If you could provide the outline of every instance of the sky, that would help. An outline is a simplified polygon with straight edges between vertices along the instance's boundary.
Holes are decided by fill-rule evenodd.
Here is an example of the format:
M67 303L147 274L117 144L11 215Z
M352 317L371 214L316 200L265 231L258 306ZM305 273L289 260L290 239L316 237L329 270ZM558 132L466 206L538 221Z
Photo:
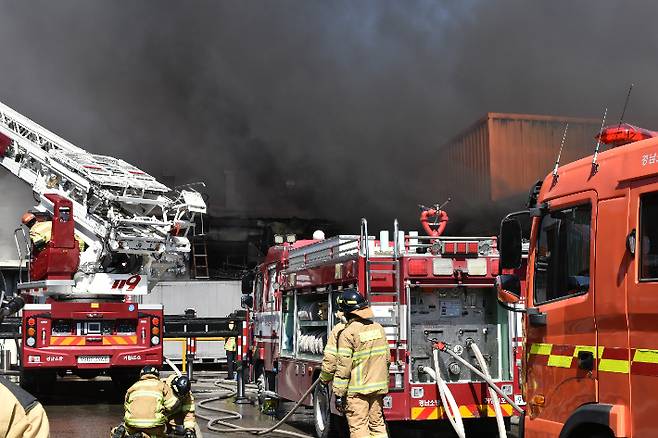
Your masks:
M619 117L630 82L636 83L625 120L658 129L655 113L658 90L658 34L655 29L658 2L479 0L188 1L145 0L128 2L70 0L0 1L0 100L89 152L121 157L170 185L205 181L212 213L252 216L324 218L337 221L345 232L356 233L360 216L386 227L398 216L404 229L417 228L418 203L431 204L449 196L468 200L469 194L459 192L460 181L444 181L441 145L489 111L598 117L609 107L611 120ZM494 213L483 215L480 206L463 202L452 230L484 221L489 225L500 220ZM5 198L19 213L31 200L29 189L0 175L0 184L14 194Z

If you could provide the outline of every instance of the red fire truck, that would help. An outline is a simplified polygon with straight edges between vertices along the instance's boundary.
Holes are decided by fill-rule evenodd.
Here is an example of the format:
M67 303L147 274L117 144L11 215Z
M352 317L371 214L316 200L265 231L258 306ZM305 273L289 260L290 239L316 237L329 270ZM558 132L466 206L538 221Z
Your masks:
M194 225L194 215L205 213L205 203L199 193L189 187L172 191L141 170L119 159L90 153L73 145L8 107L0 103L0 166L31 186L37 204L14 234L21 265L28 268L19 272L18 291L26 303L20 320L21 346L19 355L22 386L40 386L69 371L83 377L108 374L122 384L133 380L138 369L147 364L162 366L163 305L138 304L134 297L146 294L165 273L184 269L183 254L191 251L187 233Z
M516 317L496 304L494 282L499 270L497 239L493 237L445 237L441 235L448 218L438 207L424 211L420 218L428 235L400 231L395 220L393 234L383 230L377 238L368 234L367 220L362 220L360 234L282 243L270 248L264 262L257 269L254 283L252 341L257 370L262 369L266 388L285 400L298 400L317 378L328 333L336 322L334 314L336 298L345 288L356 288L369 299L378 322L385 326L391 350L390 392L385 398L385 414L388 421L446 420L494 425L495 408L485 382L443 353L434 364L433 340L441 340L454 352L472 363L477 363L475 348L479 350L496 385L521 404L515 365ZM330 436L336 421L335 413L325 414L333 404L330 396L318 387L305 404L313 407L318 437ZM455 402L451 410L443 407L437 386L439 381L444 382ZM511 405L504 403L500 407L499 422L504 422L513 414Z
M658 429L651 413L658 408L658 329L656 325L658 279L658 134L622 123L602 130L597 137L612 148L598 155L598 144L594 155L557 168L532 189L528 213L533 219L528 264L527 287L522 287L517 275L502 275L497 279L499 299L507 304L525 300L524 323L524 344L528 353L524 362L522 388L528 404L521 430L526 438L570 438L655 437ZM520 227L515 217L510 217L501 224L501 266L513 268L520 262Z

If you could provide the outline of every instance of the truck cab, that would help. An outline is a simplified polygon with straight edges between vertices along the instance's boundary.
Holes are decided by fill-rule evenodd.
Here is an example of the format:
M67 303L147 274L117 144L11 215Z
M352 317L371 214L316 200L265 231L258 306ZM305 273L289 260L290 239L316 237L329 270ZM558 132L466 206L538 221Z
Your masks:
M643 140L619 145L619 128L615 127L617 147L566 165L536 184L530 192L528 213L532 219L527 276L524 288L516 275L500 275L497 280L499 300L507 304L524 302L524 351L522 388L528 405L522 427L526 438L550 438L655 437L656 425L650 414L658 407L658 327L654 322L658 308L658 138L645 136ZM502 268L516 268L520 260L521 242L519 221L512 217L504 220L501 226L500 247Z

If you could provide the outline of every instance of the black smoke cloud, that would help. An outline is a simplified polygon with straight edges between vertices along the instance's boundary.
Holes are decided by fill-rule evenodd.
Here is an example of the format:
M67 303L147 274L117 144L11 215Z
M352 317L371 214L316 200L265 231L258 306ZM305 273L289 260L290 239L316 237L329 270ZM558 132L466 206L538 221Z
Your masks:
M338 221L346 231L355 231L361 215L382 226L399 216L404 227L416 227L417 203L437 202L450 194L462 200L472 215L482 217L480 207L467 204L469 193L460 193L460 182L443 180L440 145L488 111L596 116L608 105L613 115L620 112L629 82L637 83L626 118L656 129L658 38L653 21L658 9L656 2L433 0L405 1L161 1L122 2L69 0L12 2L0 1L0 99L87 150L123 158L171 184L206 181L214 214L323 217ZM466 221L468 213L456 212L451 215Z

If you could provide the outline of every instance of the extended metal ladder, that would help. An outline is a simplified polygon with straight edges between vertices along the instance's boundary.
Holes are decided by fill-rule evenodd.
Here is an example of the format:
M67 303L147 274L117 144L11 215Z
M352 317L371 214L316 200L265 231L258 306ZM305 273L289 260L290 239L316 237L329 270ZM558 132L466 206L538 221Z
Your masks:
M400 254L399 227L397 219L394 222L393 252L390 256L385 255L379 259L371 257L370 253L370 249L367 220L364 217L361 222L361 236L360 243L362 251L362 255L365 259L365 274L366 296L370 301L376 316L375 320L383 326L387 331L387 335L390 336L390 328L394 332L396 361L400 364L403 359L400 354L402 328L401 326L402 318L400 272ZM385 274L391 275L394 288L391 290L381 290L373 291L371 287L372 275ZM389 317L377 316L376 307L387 307L394 306L393 314ZM381 302L373 301L372 297L383 297L390 297L391 301Z
M203 237L192 240L192 261L193 277L196 279L209 279L209 270L207 252L207 244L205 238Z

